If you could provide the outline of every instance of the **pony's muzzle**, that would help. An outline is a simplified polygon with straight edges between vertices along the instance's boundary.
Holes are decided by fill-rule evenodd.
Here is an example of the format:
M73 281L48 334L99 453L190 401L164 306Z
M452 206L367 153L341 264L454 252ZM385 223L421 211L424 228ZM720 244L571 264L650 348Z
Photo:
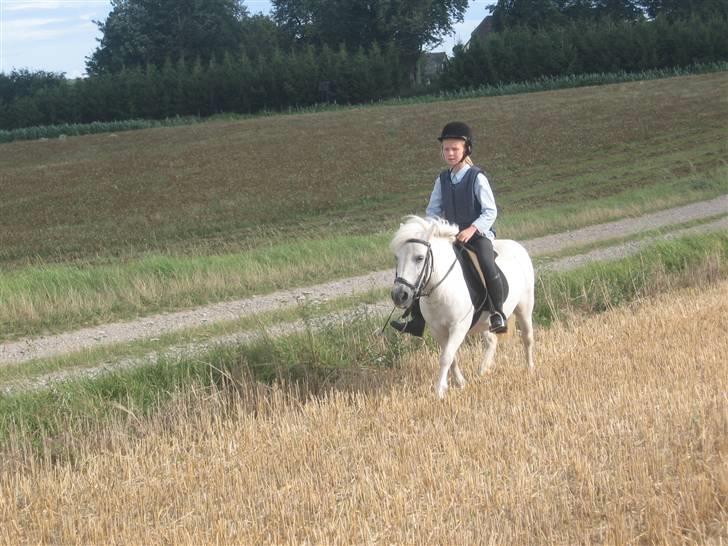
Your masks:
M413 297L413 293L410 288L400 284L395 284L391 291L391 298L396 307L405 308L410 306L412 302Z

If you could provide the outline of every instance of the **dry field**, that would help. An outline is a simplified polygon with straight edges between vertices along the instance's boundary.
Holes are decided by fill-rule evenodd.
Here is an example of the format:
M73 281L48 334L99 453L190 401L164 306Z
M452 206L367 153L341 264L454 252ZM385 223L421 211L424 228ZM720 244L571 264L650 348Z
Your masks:
M481 352L471 345L463 353L464 370L471 380L464 390L452 389L443 403L433 395L436 355L424 350L386 371L363 370L354 379L308 401L294 388L242 387L236 392L198 392L183 394L168 410L156 418L65 438L75 456L59 461L39 461L16 445L6 447L0 469L0 543L114 544L289 543L525 544L634 543L728 543L728 281L700 291L683 290L538 332L537 372L530 376L523 368L519 344L512 339L502 344L494 372L481 380L471 376Z

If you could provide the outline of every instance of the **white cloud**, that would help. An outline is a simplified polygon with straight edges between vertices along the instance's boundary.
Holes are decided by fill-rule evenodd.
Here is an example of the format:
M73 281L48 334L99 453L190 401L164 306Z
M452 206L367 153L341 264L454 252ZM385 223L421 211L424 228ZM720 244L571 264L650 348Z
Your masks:
M15 42L26 42L30 40L36 40L38 41L55 39L76 34L80 31L85 31L96 27L89 21L80 21L76 18L43 18L37 17L35 18L26 18L3 21L2 30L2 40L7 44L11 44Z
M3 25L5 29L10 29L14 31L21 31L25 29L45 26L65 23L70 19L66 17L44 17L46 18L38 17L33 18L23 18L19 19L5 20Z
M91 21L104 19L111 9L111 0L0 0L0 73L14 67L23 67L35 70L46 70L67 73L71 78L84 72L85 58L94 51L99 28Z
M19 0L0 0L3 12L12 12L32 10L53 10L74 8L78 8L94 4L109 4L109 0Z

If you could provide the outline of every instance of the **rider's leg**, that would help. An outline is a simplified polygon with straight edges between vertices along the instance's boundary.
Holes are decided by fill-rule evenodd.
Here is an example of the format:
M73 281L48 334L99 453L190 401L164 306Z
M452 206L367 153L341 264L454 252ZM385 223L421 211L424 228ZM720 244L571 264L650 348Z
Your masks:
M468 244L476 253L480 267L483 273L490 299L496 312L491 314L490 319L490 332L501 333L507 331L507 324L505 315L503 311L504 296L502 282L500 274L495 264L495 257L491 239L477 233L468 243Z
M405 312L402 316L402 318L411 317L409 321L391 321L390 325L397 330L401 332L410 334L418 337L422 337L424 332L426 322L424 317L421 312L418 299L416 299L410 307Z

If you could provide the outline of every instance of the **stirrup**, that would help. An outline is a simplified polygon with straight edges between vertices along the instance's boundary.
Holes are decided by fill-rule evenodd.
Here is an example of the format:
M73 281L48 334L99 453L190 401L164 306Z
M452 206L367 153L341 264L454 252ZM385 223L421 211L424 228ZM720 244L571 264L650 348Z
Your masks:
M501 313L495 312L490 315L490 325L489 332L498 334L501 333L505 333L508 331L508 327L507 322L504 318Z

